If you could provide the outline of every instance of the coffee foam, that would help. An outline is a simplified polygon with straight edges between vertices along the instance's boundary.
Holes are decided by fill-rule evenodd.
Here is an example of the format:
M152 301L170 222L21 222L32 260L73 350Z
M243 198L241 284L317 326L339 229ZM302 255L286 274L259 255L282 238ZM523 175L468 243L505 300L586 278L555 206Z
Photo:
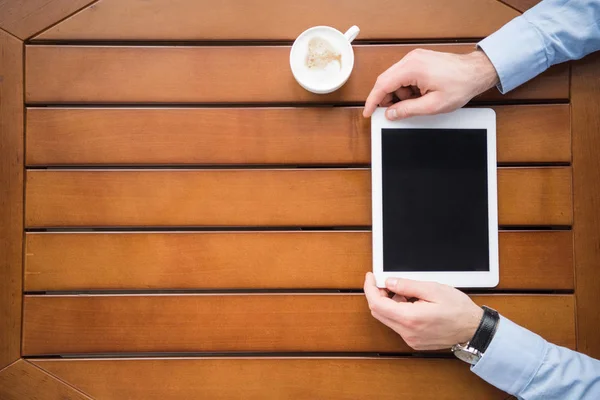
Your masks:
M332 46L330 42L320 36L316 36L309 40L308 45L308 50L305 65L310 69L325 69L329 68L332 70L337 70L341 71L342 65L341 54Z
M331 31L318 29L300 38L299 38L294 46L291 57L294 72L296 78L312 87L320 89L325 89L336 86L348 76L352 67L351 58L351 49L346 39L341 35L332 34Z

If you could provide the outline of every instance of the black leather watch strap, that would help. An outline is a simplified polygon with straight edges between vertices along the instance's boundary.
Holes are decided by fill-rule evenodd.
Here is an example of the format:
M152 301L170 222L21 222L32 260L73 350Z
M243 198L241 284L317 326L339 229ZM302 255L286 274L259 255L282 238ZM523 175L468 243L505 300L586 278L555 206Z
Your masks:
M486 306L481 306L484 312L478 328L468 345L482 353L484 353L492 340L497 328L499 321L499 316L498 312Z

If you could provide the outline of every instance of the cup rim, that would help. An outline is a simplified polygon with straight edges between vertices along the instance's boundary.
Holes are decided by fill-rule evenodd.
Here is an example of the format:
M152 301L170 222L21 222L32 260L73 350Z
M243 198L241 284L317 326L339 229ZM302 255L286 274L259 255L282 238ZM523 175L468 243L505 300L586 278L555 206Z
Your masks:
M352 45L346 38L342 32L330 26L322 25L318 25L307 29L300 34L294 41L290 50L289 62L292 73L296 81L305 89L314 93L323 94L332 92L338 89L345 84L345 83L349 78L352 72L354 65L354 53ZM331 31L342 36L346 44L350 51L350 67L347 72L339 82L324 88L316 88L311 86L299 79L294 70L294 64L292 60L292 55L299 40L315 30L323 30L323 29Z

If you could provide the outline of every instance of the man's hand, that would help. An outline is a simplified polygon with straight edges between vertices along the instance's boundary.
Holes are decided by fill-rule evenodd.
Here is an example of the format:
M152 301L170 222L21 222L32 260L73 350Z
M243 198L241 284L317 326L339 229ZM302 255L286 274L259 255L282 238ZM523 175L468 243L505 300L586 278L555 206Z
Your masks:
M372 115L377 106L388 107L386 117L391 120L396 120L414 116L450 112L463 106L474 97L492 87L498 83L498 76L494 67L483 51L478 50L468 54L453 54L417 49L410 52L401 60L379 76L367 99L363 115L368 118ZM399 103L393 104L395 99L399 99Z
M387 289L394 294L391 299L386 290L377 288L373 274L368 272L365 281L364 290L372 315L377 319L401 335L405 342L411 347L417 350L432 350L449 348L455 344L468 342L474 334L483 315L483 310L478 306L464 293L452 287L432 282L423 282L404 279L387 279L386 284Z

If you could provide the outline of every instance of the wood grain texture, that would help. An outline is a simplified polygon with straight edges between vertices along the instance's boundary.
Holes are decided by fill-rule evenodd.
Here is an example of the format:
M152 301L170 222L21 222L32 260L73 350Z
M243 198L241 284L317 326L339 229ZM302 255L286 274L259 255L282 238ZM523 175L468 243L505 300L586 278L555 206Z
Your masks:
M442 0L425 0L420 2L383 0L376 0L368 3L358 0L347 0L342 8L335 0L309 0L301 2L282 2L275 0L249 0L241 2L233 0L214 2L191 0L162 0L149 2L142 0L102 0L35 38L45 40L219 40L293 40L303 31L311 26L328 25L343 31L353 25L358 25L362 31L358 39L470 38L487 36L518 15L515 11L492 0L457 0L451 4ZM411 18L401 18L400 13ZM425 25L420 21L429 21Z
M364 102L378 76L416 46L405 45L355 46L355 63L352 77L339 91L326 95L312 94L302 88L294 79L289 66L289 46L246 46L170 47L42 46L28 45L26 49L28 62L26 68L26 102L31 103L106 103L119 102L230 103L299 102L321 103L342 102ZM567 99L569 94L569 65L559 65L503 97L495 88L483 94L479 100L502 101L506 99ZM473 51L474 44L459 45L430 45L422 47L445 52L465 53Z
M253 295L232 294L228 295L182 295L24 296L23 354L29 356L54 354L132 352L406 352L412 351L396 333L372 317L363 294L257 294ZM514 321L543 336L551 342L572 348L576 345L573 295L489 295L472 297L475 302L488 305Z
M507 395L487 384L469 371L468 367L457 360L448 359L366 358L254 358L220 359L216 358L192 359L71 360L31 360L35 364L95 397L104 400L139 399L156 400L203 399L246 399L251 400L314 399L350 400L395 397L402 399L463 400L466 392L478 399L505 399Z
M88 396L68 385L27 361L21 359L0 372L0 399L7 400L92 400Z
M23 64L23 46L20 41L0 30L0 369L17 360L20 356L21 310L22 271L23 200L23 166L24 162L23 145Z
M547 286L557 289L571 289L574 285L574 277L570 270L573 263L573 234L569 231L523 232L512 232L500 231L499 236L500 268L501 283L498 288L543 289Z
M28 226L143 225L157 226L188 225L228 226L345 225L353 226L368 224L370 219L370 170L316 170L188 170L166 171L149 170L143 171L57 171L53 172L31 171L27 172L27 206L26 217Z
M503 225L571 225L573 221L572 179L571 168L542 168L530 169L518 168L498 169L498 201L499 223Z
M362 289L365 272L372 268L371 232L256 232L100 233L67 234L59 233L28 233L26 238L25 278L24 285L25 291L121 289L258 289L262 288L279 289L329 289L333 288ZM500 289L573 289L573 256L572 233L568 231L549 232L501 232L499 236L500 270Z
M521 12L524 12L528 10L538 4L541 0L497 0Z
M26 161L28 165L110 164L114 165L161 164L365 164L370 162L370 121L362 117L362 108L202 108L198 109L182 108L28 108L27 113L27 148ZM498 162L571 162L570 121L569 105L561 105L517 106L496 106Z
M26 227L106 226L363 226L371 224L371 192L370 169L309 169L259 170L129 170L112 171L102 170L73 171L31 170L26 173ZM498 170L499 225L571 225L572 218L571 171L569 167L553 168L502 168Z
M600 206L598 202L600 195L600 117L600 78L597 73L600 66L600 56L597 54L573 64L572 89L573 96L572 111L574 180L575 246L575 264L578 332L578 350L596 358L600 358L600 312L598 308L600 301L600 293L598 289L600 282Z
M571 162L571 139L570 112L569 105L542 105L498 106L493 107L496 113L497 123L497 153L498 162Z
M23 40L27 39L64 18L83 8L94 1L92 0L0 0L0 28L4 29Z

